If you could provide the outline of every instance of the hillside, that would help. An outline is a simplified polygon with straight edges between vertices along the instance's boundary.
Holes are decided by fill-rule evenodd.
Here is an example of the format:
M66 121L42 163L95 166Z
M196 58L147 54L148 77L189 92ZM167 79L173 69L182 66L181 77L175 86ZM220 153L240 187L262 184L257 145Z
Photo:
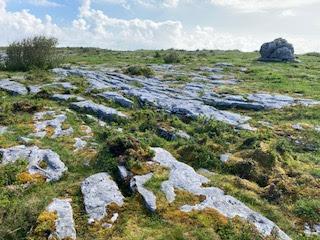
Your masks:
M299 62L287 63L267 63L258 61L258 53L245 53L237 51L144 51L122 52L84 48L66 48L58 50L64 57L63 67L50 70L34 70L26 72L0 72L0 239L77 239L81 240L96 239L128 240L143 239L157 240L184 239L250 240L255 239L319 239L320 229L320 58L318 54L298 55Z

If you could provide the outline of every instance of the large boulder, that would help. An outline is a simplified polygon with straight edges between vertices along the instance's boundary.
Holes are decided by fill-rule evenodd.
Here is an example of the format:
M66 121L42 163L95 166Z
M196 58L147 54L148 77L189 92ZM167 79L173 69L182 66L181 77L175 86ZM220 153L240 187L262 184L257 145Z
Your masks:
M260 52L261 56L260 61L275 61L279 62L286 61L294 61L295 59L294 50L293 45L287 42L287 40L280 38L278 38L271 42L265 43L261 46Z

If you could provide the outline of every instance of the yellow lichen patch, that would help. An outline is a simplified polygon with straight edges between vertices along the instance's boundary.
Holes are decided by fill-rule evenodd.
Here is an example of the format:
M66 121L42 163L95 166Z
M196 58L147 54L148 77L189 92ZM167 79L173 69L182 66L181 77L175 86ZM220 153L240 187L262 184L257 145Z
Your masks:
M16 178L17 178L17 181L23 184L28 183L37 183L44 182L45 180L45 179L42 175L38 174L31 174L27 172L23 172L19 174L18 174Z
M49 126L47 126L45 130L46 130L47 134L48 137L52 137L53 136L55 131L53 127Z
M85 135L87 136L91 136L92 137L94 135L90 128L89 127L85 125L81 125L80 127L80 131Z
M63 122L61 126L62 130L65 130L70 128L71 127L70 124L69 124L65 122Z
M41 237L48 237L49 234L55 231L55 222L57 219L57 214L54 212L43 211L39 216L37 220L37 225L34 231L35 235Z

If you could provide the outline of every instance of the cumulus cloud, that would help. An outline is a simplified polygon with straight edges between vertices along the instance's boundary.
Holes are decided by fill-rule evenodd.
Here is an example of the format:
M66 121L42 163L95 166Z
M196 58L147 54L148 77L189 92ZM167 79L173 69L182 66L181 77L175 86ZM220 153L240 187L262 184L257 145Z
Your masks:
M48 0L28 0L29 3L36 6L49 7L61 7L62 5L56 2Z
M83 0L79 10L79 14L77 18L73 20L72 25L68 27L57 26L48 14L44 19L38 18L26 10L11 12L6 9L6 5L4 0L0 0L0 26L1 32L0 45L5 45L12 41L31 36L41 34L48 36L53 36L59 39L61 46L80 46L97 47L123 50L146 49L162 49L173 48L193 50L198 49L239 49L245 51L257 50L265 40L271 40L279 36L270 35L270 39L261 39L256 36L247 36L235 35L230 33L217 31L212 27L197 26L186 29L180 21L156 21L140 19L134 19L128 20L117 18L113 18L101 11L92 8L91 4L91 0ZM287 36L282 36L285 37L296 46L297 52L302 52L320 50L320 43L316 41L308 41L304 38Z

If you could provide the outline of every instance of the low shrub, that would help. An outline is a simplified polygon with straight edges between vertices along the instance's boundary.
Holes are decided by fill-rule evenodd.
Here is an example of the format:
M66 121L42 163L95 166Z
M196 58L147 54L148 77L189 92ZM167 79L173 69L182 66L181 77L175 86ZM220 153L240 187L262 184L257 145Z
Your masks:
M7 47L7 58L5 63L7 70L16 71L27 71L33 69L50 69L56 67L59 63L59 58L57 54L56 47L58 43L57 39L53 38L49 38L42 36L36 36L38 37L22 39L22 41L14 42Z
M164 56L164 62L167 64L171 64L180 63L181 61L179 54L177 52L174 52L170 53Z
M150 77L154 76L154 72L151 68L147 67L139 66L132 66L128 67L125 71L125 73L130 75L137 76L141 76Z
M294 209L294 213L298 216L309 222L318 223L320 222L320 199L299 199L295 204Z

